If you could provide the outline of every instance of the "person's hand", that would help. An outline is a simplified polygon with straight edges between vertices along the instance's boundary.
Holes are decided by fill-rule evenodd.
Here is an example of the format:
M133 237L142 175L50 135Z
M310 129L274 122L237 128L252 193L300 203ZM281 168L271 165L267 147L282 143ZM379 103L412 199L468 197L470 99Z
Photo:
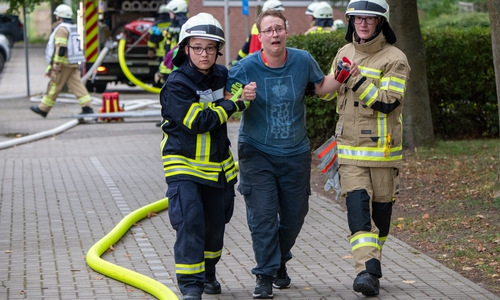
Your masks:
M349 73L351 77L352 75L353 77L359 75L361 72L359 68L355 62L353 61L350 65L349 67L350 71Z
M49 64L46 69L45 72L45 77L49 77L50 79L52 71L52 66Z
M246 100L251 101L255 99L256 95L256 89L257 87L255 82L250 82L249 84L245 85L242 95L241 100Z

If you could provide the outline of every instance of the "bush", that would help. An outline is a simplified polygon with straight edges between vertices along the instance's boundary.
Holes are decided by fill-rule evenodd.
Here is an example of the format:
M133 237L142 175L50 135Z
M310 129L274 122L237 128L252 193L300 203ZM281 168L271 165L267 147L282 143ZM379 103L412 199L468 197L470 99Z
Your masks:
M431 110L435 136L444 139L456 139L492 137L498 137L499 133L498 105L496 95L495 76L491 43L490 27L477 27L462 29L443 27L444 28L423 29L422 33L426 54L427 77ZM313 55L325 74L329 73L332 61L338 49L347 43L344 38L346 31L340 31L330 34L320 34L291 36L287 41L288 46L306 50ZM317 147L333 135L338 117L336 113L336 100L329 102L323 101L316 98L306 98L307 108L306 112L308 133L311 140L312 148Z

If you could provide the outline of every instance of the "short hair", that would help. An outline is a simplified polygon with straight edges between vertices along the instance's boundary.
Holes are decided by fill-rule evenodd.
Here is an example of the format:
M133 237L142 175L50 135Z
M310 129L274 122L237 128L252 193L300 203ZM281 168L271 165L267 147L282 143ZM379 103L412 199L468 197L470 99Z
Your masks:
M261 31L261 23L263 19L264 18L268 16L277 17L283 20L285 28L286 30L287 28L287 21L283 14L282 15L282 11L276 10L268 10L266 11L262 11L258 16L256 20L256 25L259 32Z

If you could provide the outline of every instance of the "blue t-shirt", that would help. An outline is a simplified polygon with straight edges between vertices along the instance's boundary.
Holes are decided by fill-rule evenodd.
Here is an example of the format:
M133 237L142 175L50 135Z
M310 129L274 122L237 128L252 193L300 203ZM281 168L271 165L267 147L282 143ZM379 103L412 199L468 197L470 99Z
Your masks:
M265 65L262 59L261 51L253 53L236 63L229 71L226 90L231 91L231 86L237 82L245 85L251 82L257 82L256 99L252 101L249 107L243 111L240 125L238 142L247 142L261 151L272 155L283 156L297 155L309 151L310 147L305 125L305 89L309 81L318 84L323 81L324 75L316 61L307 51L287 47L287 58L285 64L278 68L271 68Z

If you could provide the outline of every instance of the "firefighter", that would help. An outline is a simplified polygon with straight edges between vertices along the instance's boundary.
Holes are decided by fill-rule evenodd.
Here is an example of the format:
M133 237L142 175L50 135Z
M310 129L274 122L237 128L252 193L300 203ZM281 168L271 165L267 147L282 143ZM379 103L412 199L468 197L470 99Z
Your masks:
M79 44L77 27L72 21L73 12L70 6L65 4L58 5L53 14L55 15L57 24L50 36L46 49L46 60L49 65L46 70L46 76L50 78L46 94L43 97L41 103L37 106L30 106L31 110L45 118L54 105L59 94L66 83L70 90L75 94L82 109L81 114L93 114L91 98L87 90L81 81L79 66L79 62L84 62L85 58Z
M349 77L338 91L337 100L337 109L339 116L335 134L338 146L339 171L342 195L346 197L346 202L350 244L355 264L356 277L353 284L353 290L367 296L375 296L379 294L380 285L379 280L382 276L382 248L388 236L391 222L392 207L399 190L399 173L402 166L402 121L403 101L410 68L405 54L393 45L396 41L396 37L389 24L389 7L386 0L350 0L345 14L348 25L346 39L349 43L340 49L334 59L331 70L341 71L339 64L347 59L358 64L361 74Z
M313 14L315 9L320 2L312 2L312 3L308 5L306 10L305 14L309 22L310 26L311 27L315 26L315 19Z
M171 23L169 11L167 4L161 4L158 10L159 15L157 19L153 25L149 30L149 39L147 43L148 49L148 56L152 58L156 57L160 63L161 62L166 53L165 52L165 47L166 37L163 35L163 31L167 30Z
M304 34L319 33L329 33L335 30L332 26L333 24L333 8L326 2L319 2L314 8L313 16L314 18L314 26L308 29Z
M259 32L255 23L251 27L251 34L247 38L244 45L238 52L237 58L230 63L233 65L238 61L252 53L261 50L261 43L258 38ZM281 1L279 0L268 0L264 2L262 7L262 11L275 10L284 11L285 9Z
M228 72L226 67L215 63L225 43L224 32L219 22L211 14L201 13L187 20L180 33L178 52L172 61L179 68L171 73L161 91L160 96L163 117L161 151L165 176L168 187L166 195L169 199L169 214L171 225L176 231L176 240L174 246L174 253L177 281L184 300L199 300L203 292L207 294L221 294L221 287L216 277L216 265L222 255L225 224L232 218L235 192L234 188L237 178L237 172L230 148L226 122L231 115L246 108L245 101L240 101L238 96L224 101L224 90ZM255 95L255 88L251 83L235 92L244 99L253 99Z
M165 40L164 38L164 56L163 56L160 64L159 69L155 77L155 82L163 84L168 76L172 71L172 69L167 67L163 59L168 52L174 48L177 44L179 37L179 33L182 26L187 20L188 5L185 0L172 0L167 4L166 9L169 11L171 22L170 26L164 31Z

